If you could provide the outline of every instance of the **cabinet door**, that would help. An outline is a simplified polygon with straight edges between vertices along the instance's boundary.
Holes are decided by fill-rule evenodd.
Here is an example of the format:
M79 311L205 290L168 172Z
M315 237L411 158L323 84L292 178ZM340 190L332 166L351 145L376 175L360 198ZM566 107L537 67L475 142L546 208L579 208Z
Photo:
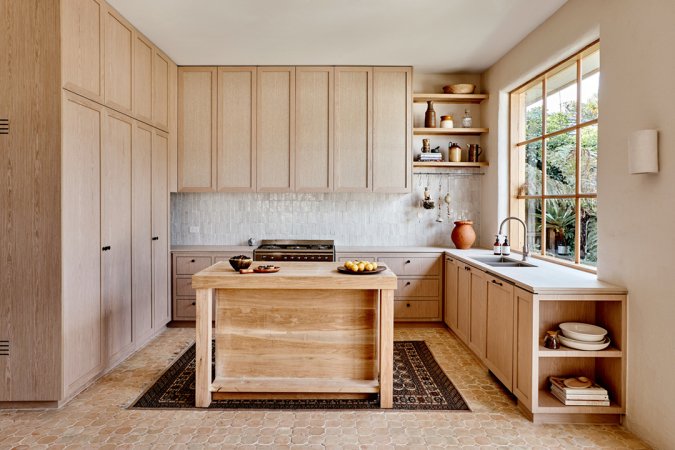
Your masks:
M534 304L532 294L519 288L515 288L514 293L515 312L514 325L515 333L514 366L513 392L519 400L531 411L533 407L532 400L538 387L536 381L533 384L533 353L539 342L537 334L538 330L533 327L533 317L538 316L533 312ZM536 356L534 356L536 364Z
M103 369L102 348L102 323L103 313L101 301L101 255L100 214L101 210L100 181L100 160L101 128L103 120L103 107L64 90L62 125L62 147L61 216L62 220L61 237L64 243L62 247L63 349L63 376L64 396L74 393L94 375Z
M458 285L459 267L454 262L453 258L446 257L445 262L445 278L444 301L444 323L454 331L456 331L458 326Z
M471 313L471 270L470 266L457 262L456 263L458 270L458 285L457 289L458 293L457 298L457 329L455 331L462 341L468 344L469 340Z
M151 204L151 181L152 139L154 131L150 126L137 122L134 132L134 139L132 149L132 271L132 288L133 338L134 342L142 342L152 331L152 277Z
M217 123L218 143L217 162L218 166L217 175L218 179L217 184L218 191L229 192L248 192L255 191L256 159L256 67L236 67L228 68L220 67L218 71L218 106Z
M152 98L153 76L153 54L154 50L152 44L139 34L136 34L134 41L134 97L133 101L134 107L134 112L137 118L147 123L152 123Z
M103 36L103 14L101 2L97 0L62 0L61 5L61 51L62 83L63 87L98 102L103 102L103 69L104 65L102 48Z
M290 192L294 190L294 171L295 151L294 147L295 139L295 67L259 67L257 71L257 135L256 164L257 190L263 192Z
M367 192L372 190L372 78L373 70L369 67L335 67L334 142L334 190L342 192Z
M514 309L513 286L498 278L489 277L487 288L486 355L486 364L493 373L508 389L512 391L513 379L513 358L514 336Z
M470 272L471 278L471 304L470 323L469 346L480 359L484 361L486 353L487 301L487 282L486 275L478 269L471 268Z
M104 123L101 158L101 232L102 254L101 260L102 268L101 274L103 303L105 307L105 321L107 349L106 362L111 365L118 361L132 343L131 246L131 171L132 139L134 124L134 119L107 109Z
M168 163L167 159L169 144L168 135L156 129L153 136L152 151L152 273L154 319L153 328L156 330L166 324L170 319L171 305L169 294L169 244L168 203L169 199L168 188Z
M400 193L410 192L412 172L411 167L411 83L412 69L408 67L404 68L395 68L375 67L373 71L373 93L372 172L373 192Z
M295 104L296 118L295 141L295 192L331 192L333 184L333 67L297 67L296 72L296 89Z
M216 132L215 121L217 110L217 77L215 68L207 67L183 67L178 70L178 188L179 192L206 192L215 190L216 162Z
M133 61L134 31L131 25L115 12L108 8L105 13L104 30L105 90L105 104L110 107L126 114L131 114L133 105Z
M169 131L169 73L170 65L169 58L154 48L153 55L153 72L152 99L152 120L155 126L165 131Z

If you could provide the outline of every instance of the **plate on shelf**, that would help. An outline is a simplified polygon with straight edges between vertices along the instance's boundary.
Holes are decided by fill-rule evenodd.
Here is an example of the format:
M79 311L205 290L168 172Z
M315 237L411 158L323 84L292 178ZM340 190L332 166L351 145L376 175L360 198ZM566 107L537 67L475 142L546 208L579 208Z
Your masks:
M354 272L348 269L347 269L343 266L339 266L337 269L339 273L354 275L367 275L379 273L388 269L384 266L379 266L375 269L371 271Z
M579 350L592 351L597 351L602 350L608 347L611 342L609 338L605 337L602 341L598 342L594 342L582 341L573 339L560 335L559 338L562 344L567 347Z
M279 271L281 267L277 266L267 267L263 266L259 266L257 267L252 270L256 273L274 273Z
M579 341L596 342L603 341L607 333L607 330L601 327L595 325L576 322L566 322L559 325L565 337Z

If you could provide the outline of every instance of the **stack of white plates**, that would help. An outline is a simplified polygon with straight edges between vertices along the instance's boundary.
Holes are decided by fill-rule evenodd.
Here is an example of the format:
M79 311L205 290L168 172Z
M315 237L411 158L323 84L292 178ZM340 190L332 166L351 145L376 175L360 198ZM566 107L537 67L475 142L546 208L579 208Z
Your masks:
M563 335L559 336L561 343L566 346L574 349L594 351L605 349L611 344L610 339L606 336L608 331L601 327L595 325L575 322L568 322L560 324Z

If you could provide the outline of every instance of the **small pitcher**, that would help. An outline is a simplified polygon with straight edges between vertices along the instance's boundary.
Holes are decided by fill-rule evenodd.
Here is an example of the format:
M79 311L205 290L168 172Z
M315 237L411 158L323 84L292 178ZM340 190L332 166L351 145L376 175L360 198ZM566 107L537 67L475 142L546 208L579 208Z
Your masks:
M478 162L479 157L482 153L482 150L478 144L469 144L468 147L468 161L471 162Z
M558 335L558 331L547 331L544 340L544 345L546 348L553 349L557 349L561 346L560 341Z
M458 143L449 142L449 161L452 162L461 162L461 152L462 152L461 148Z

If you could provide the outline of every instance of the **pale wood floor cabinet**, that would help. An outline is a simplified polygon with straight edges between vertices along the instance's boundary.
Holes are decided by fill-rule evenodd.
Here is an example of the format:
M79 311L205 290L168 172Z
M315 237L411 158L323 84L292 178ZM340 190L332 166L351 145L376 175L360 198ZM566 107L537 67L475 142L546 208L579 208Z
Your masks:
M445 255L444 322L518 400L518 406L531 421L546 423L618 423L625 412L626 293L621 289L599 293L571 289L553 294L537 294L526 291L511 282L484 271L450 255ZM543 346L543 337L547 330L555 330L562 322L579 322L596 324L608 330L613 345L603 351L579 351L566 348L550 350ZM549 393L549 376L576 376L583 375L593 379L608 390L611 403L609 407L589 406L566 406Z
M398 284L394 300L395 305L394 316L396 321L442 321L442 290L443 276L442 272L443 262L442 255L438 253L417 252L413 253L373 253L369 252L351 253L340 253L338 255L338 265L348 260L361 260L376 261L391 269L397 276Z
M170 318L168 233L169 161L175 130L175 86L176 65L102 0L68 0L54 1L26 0L5 2L0 7L0 40L5 47L0 54L0 118L9 119L9 132L0 135L0 164L5 168L0 181L0 258L2 262L0 308L0 374L0 407L51 407L61 405L160 331Z
M303 67L282 66L278 67L180 67L178 77L178 192L220 191L225 192L329 192L333 191L406 193L411 190L411 87L412 69L408 67Z

